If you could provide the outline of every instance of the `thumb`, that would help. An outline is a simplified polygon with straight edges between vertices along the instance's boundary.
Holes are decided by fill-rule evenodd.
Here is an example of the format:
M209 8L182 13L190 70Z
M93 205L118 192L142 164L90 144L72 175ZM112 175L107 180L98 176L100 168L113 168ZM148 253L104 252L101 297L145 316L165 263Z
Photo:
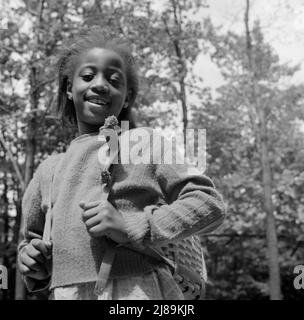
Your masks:
M53 244L49 241L45 241L38 239L33 239L31 242L32 246L43 254L46 259L48 259L49 258L52 245Z
M83 200L79 202L79 205L84 211L85 207L85 201Z
M46 258L49 259L51 258L52 250L51 252L52 248L53 245L51 241L45 241L46 254L45 255Z
M52 247L52 242L50 241L46 241L45 244L46 247L49 251Z

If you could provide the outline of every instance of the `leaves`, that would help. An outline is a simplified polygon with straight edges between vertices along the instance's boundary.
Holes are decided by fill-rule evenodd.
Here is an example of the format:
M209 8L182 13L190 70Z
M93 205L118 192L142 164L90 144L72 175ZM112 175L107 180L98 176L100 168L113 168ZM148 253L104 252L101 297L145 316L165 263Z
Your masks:
M1 31L1 54L0 65L2 85L0 92L0 128L10 149L24 176L29 124L35 120L37 124L34 135L36 143L35 167L53 151L64 152L76 133L76 128L63 128L53 112L56 101L56 77L54 65L57 51L73 34L97 24L103 26L128 39L137 61L140 78L140 90L134 110L138 124L174 131L182 128L182 111L180 97L180 81L184 79L189 120L188 127L207 129L207 171L224 197L227 207L227 218L217 233L201 239L205 247L209 280L207 294L209 299L267 299L268 268L266 263L265 216L263 205L262 173L259 152L259 120L256 110L251 110L252 94L245 37L230 31L224 33L221 28L215 28L209 19L193 20L193 12L208 10L204 1L165 0L161 9L156 9L154 1L146 0L124 1L117 0L93 1L45 1L40 15L36 15L39 9L38 2L30 0L12 10L13 19L8 30ZM299 67L281 63L278 56L264 36L260 24L255 22L252 32L252 40L257 93L268 120L268 144L273 180L272 195L277 222L283 293L286 298L298 296L290 287L292 266L304 261L301 235L304 231L304 154L303 150L304 92L302 85L292 85L290 80ZM21 192L17 177L7 152L0 147L0 198L4 195L3 187L7 182L10 211L0 206L0 218L10 216L9 233L10 239L8 251L13 265L16 246L16 211L20 205ZM211 89L204 86L203 79L209 75L194 76L193 68L198 55L202 52L209 55L221 70L225 82L213 96ZM173 4L177 15L176 21Z

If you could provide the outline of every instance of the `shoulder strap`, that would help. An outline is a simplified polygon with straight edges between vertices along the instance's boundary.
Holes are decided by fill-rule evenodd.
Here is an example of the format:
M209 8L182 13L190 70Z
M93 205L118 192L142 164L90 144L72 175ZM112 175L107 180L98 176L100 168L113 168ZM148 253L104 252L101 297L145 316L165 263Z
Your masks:
M45 241L51 241L52 220L53 216L52 218L53 199L52 201L53 195L53 183L56 169L60 160L55 164L52 174L50 184L48 202L48 209L45 218L45 223L44 227L42 240Z

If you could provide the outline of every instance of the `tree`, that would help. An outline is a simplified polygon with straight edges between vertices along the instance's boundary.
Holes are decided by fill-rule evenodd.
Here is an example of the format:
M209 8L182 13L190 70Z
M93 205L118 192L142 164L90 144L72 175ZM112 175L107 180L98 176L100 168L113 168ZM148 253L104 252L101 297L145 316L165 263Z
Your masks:
M279 177L283 177L285 165L292 166L291 162L282 164L282 147L291 141L289 131L297 116L303 118L303 112L299 112L303 101L302 86L290 85L288 80L299 68L280 64L279 59L269 44L265 42L259 23L255 22L254 27L250 30L248 21L249 13L248 5L245 16L246 34L240 35L230 32L222 36L207 20L205 26L207 40L212 43L211 55L221 69L226 82L219 90L219 98L215 107L218 113L222 113L216 126L221 127L222 133L217 132L215 127L210 132L216 131L217 136L210 145L211 151L211 156L215 161L211 165L211 169L221 170L222 180L227 188L224 192L230 201L229 209L233 217L227 222L226 227L238 230L236 235L231 234L230 240L234 241L238 236L244 234L244 243L256 252L253 246L245 239L248 232L252 243L253 239L250 234L256 235L259 230L256 242L261 243L261 232L264 228L261 218L265 212L269 265L269 274L270 278L269 289L265 290L265 286L259 286L265 294L269 294L272 299L280 299L280 275L278 263L278 245L276 238L275 215L281 236L282 229L288 233L288 238L280 238L286 246L290 247L290 240L295 239L300 230L287 231L280 219L287 219L281 211L282 203L276 200L277 188ZM251 284L255 284L257 279L250 279ZM266 280L264 276L259 279L262 283ZM221 163L226 168L221 168ZM256 253L257 257L262 254Z
M268 136L266 106L259 101L260 98L258 90L258 83L259 79L258 74L260 70L256 65L256 60L259 56L253 57L252 43L249 22L250 1L246 0L245 22L246 32L246 38L247 48L246 48L248 60L248 68L251 85L252 85L251 92L252 99L249 108L253 109L258 118L258 128L254 128L258 134L258 143L261 159L263 180L264 200L264 209L266 212L267 217L266 224L266 228L268 252L270 283L270 298L273 300L281 300L281 290L280 273L278 255L278 246L272 198L272 179L269 155L268 140L269 142Z
M13 236L16 242L21 241L21 224L22 220L20 206L21 199L26 187L32 178L34 170L39 162L40 152L40 142L47 137L43 131L43 124L48 123L49 107L54 103L54 78L52 70L56 46L61 40L66 30L71 24L69 20L65 21L64 17L68 6L67 2L53 3L41 0L39 1L24 1L24 5L10 9L15 18L9 23L9 28L0 34L3 39L1 49L3 50L5 59L1 60L4 71L4 77L9 80L10 88L13 92L9 95L5 92L6 86L1 93L3 100L1 119L0 142L6 154L6 159L12 163L12 173L19 181L21 191L17 190L20 196L16 203L16 216L14 230L19 236ZM25 299L25 292L23 282L16 269L16 299ZM18 80L23 81L22 86L27 91L25 95L14 91ZM31 30L29 34L23 33L21 29L24 22L23 17L26 17ZM50 136L58 136L53 125L48 128ZM49 145L49 140L44 142Z
M299 298L299 293L290 287L290 270L304 259L303 247L304 219L303 215L304 201L302 195L304 191L304 162L302 125L304 117L303 100L303 86L291 84L290 79L299 68L282 64L273 49L265 39L258 22L247 28L249 34L224 33L212 26L209 20L194 21L192 13L199 10L207 10L203 1L187 2L179 0L168 0L162 4L162 9L156 7L156 2L148 0L62 1L22 1L19 7L11 8L12 19L7 30L1 31L1 54L0 65L3 84L0 91L0 229L4 231L0 257L5 258L11 275L15 269L16 254L21 216L21 200L25 187L38 164L54 151L63 152L76 133L75 128L62 128L52 112L56 102L56 75L54 66L57 51L67 39L80 31L97 24L128 39L139 66L140 90L134 110L138 125L175 129L191 127L207 129L207 172L223 194L228 206L228 216L223 226L217 233L201 238L205 247L209 277L207 295L209 299L267 299L270 293L268 283L269 271L265 257L267 253L265 234L266 211L264 205L264 193L265 181L271 186L272 211L276 221L283 298ZM209 53L222 72L225 82L214 97L198 77L193 77L193 66L197 57L205 48L210 48ZM17 284L16 299L25 298ZM271 182L263 177L263 171L270 173ZM261 166L265 154L269 165ZM13 289L6 298L13 297Z

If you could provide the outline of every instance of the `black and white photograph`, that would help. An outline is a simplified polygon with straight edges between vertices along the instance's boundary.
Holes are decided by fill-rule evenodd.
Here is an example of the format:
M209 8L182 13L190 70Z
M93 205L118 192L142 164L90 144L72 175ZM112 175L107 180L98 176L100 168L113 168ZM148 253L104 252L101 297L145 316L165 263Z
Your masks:
M304 0L16 0L10 1L0 0L0 301L31 300L71 300L108 300L101 303L104 320L119 316L139 318L187 317L199 319L204 312L204 300L304 301ZM147 305L142 301L155 301Z

